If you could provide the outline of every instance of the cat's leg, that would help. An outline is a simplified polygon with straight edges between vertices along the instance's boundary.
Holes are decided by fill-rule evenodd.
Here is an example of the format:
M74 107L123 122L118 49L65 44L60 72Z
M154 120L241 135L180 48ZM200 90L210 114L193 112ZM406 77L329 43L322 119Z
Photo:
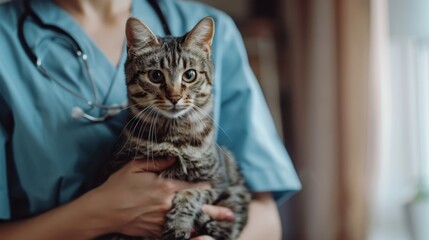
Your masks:
M233 222L209 221L205 223L200 232L200 234L204 234L212 236L216 240L236 240L247 222L248 214L248 206L251 200L251 196L247 189L243 186L233 186L228 188L222 195L230 195L226 198L219 198L219 200L213 203L216 205L223 206L231 209L234 213L235 216Z
M200 219L202 212L202 206L207 203L212 202L219 197L220 193L224 190L216 189L208 189L204 190L196 189L190 189L184 190L178 192L175 197L173 201L173 207L167 215L167 220L165 224L162 239L165 240L183 240L190 239L194 226L196 223L197 219Z

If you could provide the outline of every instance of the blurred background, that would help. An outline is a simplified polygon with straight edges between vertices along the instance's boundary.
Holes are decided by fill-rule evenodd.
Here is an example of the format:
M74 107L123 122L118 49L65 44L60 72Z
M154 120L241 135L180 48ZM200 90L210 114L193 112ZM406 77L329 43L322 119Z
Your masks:
M429 52L428 47L429 27L428 0L258 0L201 0L224 11L234 18L241 31L248 50L250 62L259 80L281 136L291 156L304 188L280 207L283 224L284 240L429 240L429 234L429 146Z

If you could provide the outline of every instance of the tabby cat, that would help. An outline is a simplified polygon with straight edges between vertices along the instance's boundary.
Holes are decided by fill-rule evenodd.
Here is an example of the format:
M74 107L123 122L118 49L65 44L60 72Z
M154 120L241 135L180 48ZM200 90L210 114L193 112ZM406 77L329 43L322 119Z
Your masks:
M168 214L162 237L163 240L182 239L190 239L193 226L198 230L198 235L209 235L218 240L236 239L247 221L247 213L250 196L233 158L226 150L219 148L214 139L215 125L212 116L212 103L213 65L211 59L211 48L214 32L214 20L206 16L189 33L181 37L156 37L150 29L137 19L131 18L127 21L126 30L128 46L128 56L125 67L130 111L129 122L123 131L124 139L120 143L114 158L108 165L106 177L133 159L146 159L150 161L172 157L176 158L176 164L160 173L160 177L176 179L191 182L210 182L213 188L204 190L195 189L178 191L173 201L173 207ZM233 210L235 217L234 222L220 222L212 221L201 210L203 204L212 204L225 206ZM112 239L144 239L116 235Z

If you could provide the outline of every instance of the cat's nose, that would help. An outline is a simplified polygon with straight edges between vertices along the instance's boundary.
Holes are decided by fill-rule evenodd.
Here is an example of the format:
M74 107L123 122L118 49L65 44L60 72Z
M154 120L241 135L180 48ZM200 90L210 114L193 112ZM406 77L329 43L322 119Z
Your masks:
M174 95L166 97L171 101L171 103L175 105L182 97L181 95Z

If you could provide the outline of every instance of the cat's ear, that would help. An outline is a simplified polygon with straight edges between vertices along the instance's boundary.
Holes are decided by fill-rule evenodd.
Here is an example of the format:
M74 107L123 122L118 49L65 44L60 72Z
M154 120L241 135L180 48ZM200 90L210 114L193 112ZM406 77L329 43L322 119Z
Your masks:
M194 46L202 48L205 51L209 53L211 52L211 48L215 29L215 24L213 18L209 17L205 17L187 34L184 40L184 45L189 47L190 46Z
M146 25L136 18L131 17L127 20L126 27L126 31L127 45L129 50L138 50L144 47L157 45L160 43L159 42L156 36Z

